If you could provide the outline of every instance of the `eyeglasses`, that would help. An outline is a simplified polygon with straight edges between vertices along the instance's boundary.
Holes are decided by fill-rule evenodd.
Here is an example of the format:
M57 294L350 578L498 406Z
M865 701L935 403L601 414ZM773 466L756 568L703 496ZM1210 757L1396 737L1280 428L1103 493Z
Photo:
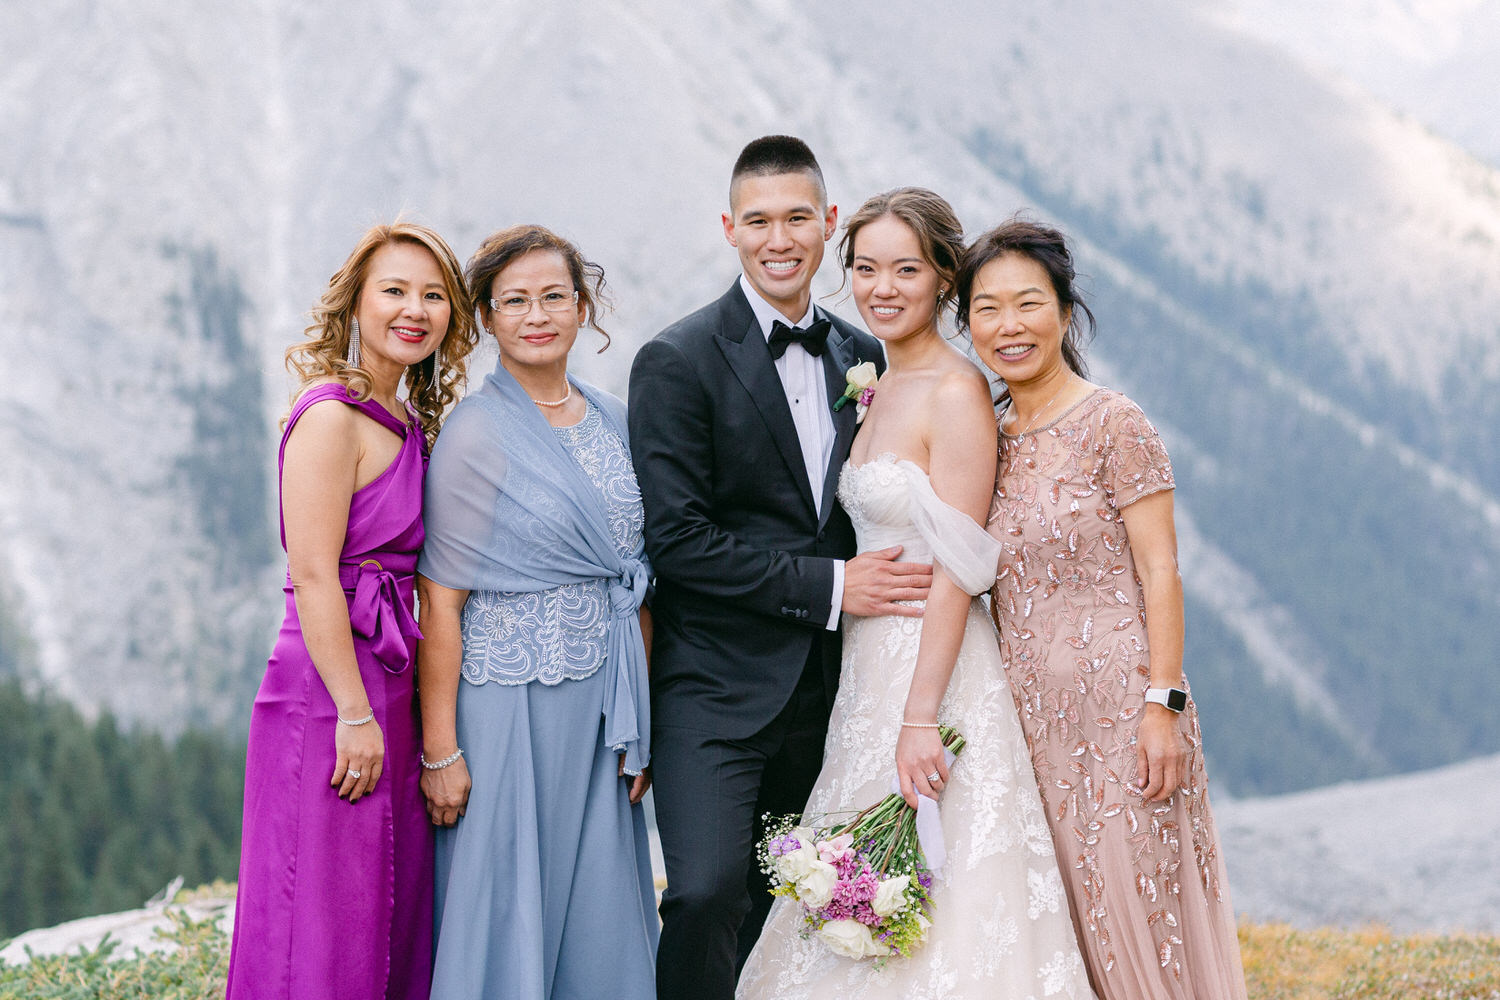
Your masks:
M578 300L578 290L569 293L560 291L549 291L539 296L509 295L499 299L491 298L488 303L491 309L504 315L515 316L524 316L530 312L533 302L539 304L544 311L554 313L567 311L575 306Z

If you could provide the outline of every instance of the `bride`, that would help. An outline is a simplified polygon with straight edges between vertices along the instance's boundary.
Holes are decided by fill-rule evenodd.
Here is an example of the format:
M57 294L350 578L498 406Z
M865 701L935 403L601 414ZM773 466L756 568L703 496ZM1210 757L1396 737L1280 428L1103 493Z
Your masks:
M952 280L962 248L962 231L948 203L928 190L904 187L869 199L849 221L840 248L859 311L871 333L884 342L890 367L874 388L837 491L855 526L860 552L901 544L906 561L932 560L937 568L923 618L846 616L840 686L830 722L823 767L806 808L812 819L869 806L889 791L893 772L908 803L923 795L939 800L947 861L934 880L929 937L910 957L876 963L839 957L805 931L797 901L779 898L741 976L737 998L808 998L1091 997L1026 747L987 614L974 596L993 584L1000 549L982 528L995 481L997 431L987 380L939 331L939 318L952 299ZM938 734L938 723L955 726L969 741L962 755L948 766Z

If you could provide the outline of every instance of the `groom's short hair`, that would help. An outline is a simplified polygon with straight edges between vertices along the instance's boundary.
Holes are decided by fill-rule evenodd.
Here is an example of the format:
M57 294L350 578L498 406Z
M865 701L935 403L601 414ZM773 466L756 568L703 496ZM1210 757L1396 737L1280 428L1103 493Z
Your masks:
M807 173L814 181L821 201L826 207L827 201L826 187L821 169L812 151L804 141L796 137L785 135L769 135L755 139L744 147L734 165L730 185L730 200L732 206L737 183L742 177L775 175L791 173Z

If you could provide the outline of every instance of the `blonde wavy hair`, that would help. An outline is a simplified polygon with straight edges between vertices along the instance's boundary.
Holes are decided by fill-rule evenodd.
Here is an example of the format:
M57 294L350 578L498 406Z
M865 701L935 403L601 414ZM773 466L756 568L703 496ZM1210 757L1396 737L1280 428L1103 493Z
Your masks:
M406 370L407 398L415 410L429 445L435 440L444 414L466 386L468 357L478 342L473 305L460 265L449 245L430 227L400 220L370 228L331 279L318 304L310 313L311 323L303 331L308 339L285 350L286 366L300 381L291 397L293 401L314 382L331 380L344 384L360 401L369 398L372 390L371 373L347 362L351 323L374 253L390 243L407 242L426 248L438 262L450 304L449 324L439 352Z

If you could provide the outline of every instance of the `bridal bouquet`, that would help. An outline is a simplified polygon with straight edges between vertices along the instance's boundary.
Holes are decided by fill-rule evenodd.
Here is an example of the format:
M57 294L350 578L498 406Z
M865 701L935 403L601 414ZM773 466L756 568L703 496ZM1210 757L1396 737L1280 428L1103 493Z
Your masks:
M899 793L892 793L844 822L820 827L803 824L805 817L789 816L768 823L768 832L759 845L760 868L770 879L772 895L791 897L800 904L805 927L835 953L854 959L908 956L925 941L930 921L932 874L925 855L941 850L940 842L924 852L917 813ZM964 736L946 725L938 730L945 748L955 757L965 746Z

